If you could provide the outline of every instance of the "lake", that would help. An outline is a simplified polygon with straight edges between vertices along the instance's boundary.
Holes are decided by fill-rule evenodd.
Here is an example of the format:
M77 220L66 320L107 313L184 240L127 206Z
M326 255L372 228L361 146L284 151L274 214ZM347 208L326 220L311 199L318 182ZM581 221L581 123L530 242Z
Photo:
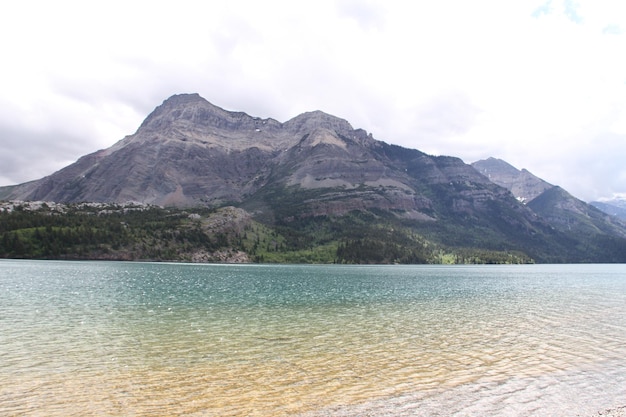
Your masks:
M502 416L588 416L610 407L626 405L626 265L419 266L235 265L0 260L0 416L87 416L91 415L162 416Z

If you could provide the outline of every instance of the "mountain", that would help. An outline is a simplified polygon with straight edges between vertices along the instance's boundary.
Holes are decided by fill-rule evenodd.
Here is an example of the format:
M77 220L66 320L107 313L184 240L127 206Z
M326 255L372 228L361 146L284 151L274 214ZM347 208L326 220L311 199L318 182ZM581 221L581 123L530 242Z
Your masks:
M586 203L576 198L560 187L548 183L524 169L518 170L506 162L495 158L490 158L472 163L478 171L487 176L494 182L510 190L517 199L523 202L540 217L545 220L553 227L569 235L585 237L586 242L617 238L626 238L626 223L615 218L600 210L592 204ZM612 251L612 248L605 248L605 251Z
M243 113L228 112L211 104L196 94L173 96L152 112L133 135L128 136L110 148L84 156L75 163L41 180L14 188L7 197L24 200L41 200L61 202L89 201L94 202L121 202L132 201L169 206L195 205L205 202L218 204L222 201L236 200L253 185L252 181L268 160L280 150L286 148L291 138L280 123L270 119L253 118Z
M560 187L555 186L540 195L528 203L528 206L535 212L547 220L556 227L570 231L574 230L578 233L589 236L605 233L626 238L626 231L625 224L615 219L591 205L584 202L576 198Z
M150 114L136 131L109 148L87 155L60 171L36 181L0 189L1 198L33 201L119 203L132 202L182 208L235 206L249 214L251 219L272 231L262 234L273 238L241 249L270 256L270 250L302 254L325 253L320 259L333 259L340 262L527 262L626 261L626 230L593 223L599 236L608 238L618 250L605 252L605 241L590 244L585 228L571 230L561 226L558 216L530 203L554 187L525 172L518 176L510 169L500 184L495 171L484 174L455 157L430 155L377 140L362 129L355 129L346 120L318 111L304 113L284 123L221 109L196 94L181 94L167 99ZM522 205L509 189L522 191L519 196L529 203ZM246 241L243 235L234 237L232 241ZM518 187L515 178L525 185Z
M463 191L463 196L456 196L457 211L468 212L480 201L494 197L503 192L458 159L447 157L431 157L420 152L391 145L375 140L363 130L354 128L345 120L317 111L302 114L284 123L250 116L240 112L230 112L213 105L196 94L172 96L149 115L136 132L111 147L80 158L77 162L41 180L13 187L6 195L7 199L65 202L137 202L169 206L221 205L225 203L239 204L252 201L262 205L266 195L276 189L287 190L310 196L299 204L298 217L343 213L357 209L394 209L400 217L434 221L436 203L423 190L444 184ZM449 210L444 205L439 210Z
M617 217L623 221L626 221L626 199L622 197L623 198L616 198L608 200L598 201L594 201L590 203L590 204L604 212L613 216Z
M524 203L532 200L545 191L554 186L537 177L525 169L519 170L501 159L489 158L488 159L474 162L471 165L481 173L486 176L493 182L511 191L519 201Z

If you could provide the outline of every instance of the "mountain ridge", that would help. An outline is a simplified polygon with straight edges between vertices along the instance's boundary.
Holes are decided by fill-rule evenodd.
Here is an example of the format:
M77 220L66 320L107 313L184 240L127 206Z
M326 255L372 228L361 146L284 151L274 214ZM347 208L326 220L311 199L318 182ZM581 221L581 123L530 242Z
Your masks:
M127 136L109 148L86 155L74 163L40 180L0 189L0 198L21 200L44 200L65 203L91 202L104 203L134 202L164 206L217 208L232 205L246 210L250 216L281 235L292 249L330 245L353 261L366 257L385 262L426 259L425 248L429 247L461 254L472 248L504 254L516 252L542 262L575 261L591 253L595 261L626 260L626 252L613 251L610 258L604 258L599 245L586 249L580 230L593 230L595 235L615 237L617 246L626 245L620 224L606 225L600 215L574 232L562 227L556 214L543 207L528 204L553 186L525 171L520 174L509 168L506 181L499 184L478 169L453 156L435 156L377 140L363 129L354 129L348 121L320 111L306 112L282 123L270 118L264 119L221 109L194 93L171 96L149 114L134 134ZM511 190L520 180L527 183L526 204L522 204ZM376 253L362 248L387 247L390 254L380 259ZM584 216L572 216L578 222L586 222Z
M478 171L489 176L492 181L510 190L517 199L525 204L554 227L563 231L575 231L583 235L590 235L606 233L610 235L626 238L626 224L617 217L613 217L594 206L576 198L560 187L550 184L534 175L525 169L519 170L506 162L495 158L489 158L485 160L477 161L472 164Z
M622 197L614 197L616 198L601 200L603 201L594 201L590 202L590 204L606 213L616 217L622 220L622 221L626 221L626 198Z
M478 161L470 164L482 174L486 176L492 181L510 190L518 200L524 203L532 200L548 189L554 186L537 177L525 169L519 170L505 161L491 157L487 159Z

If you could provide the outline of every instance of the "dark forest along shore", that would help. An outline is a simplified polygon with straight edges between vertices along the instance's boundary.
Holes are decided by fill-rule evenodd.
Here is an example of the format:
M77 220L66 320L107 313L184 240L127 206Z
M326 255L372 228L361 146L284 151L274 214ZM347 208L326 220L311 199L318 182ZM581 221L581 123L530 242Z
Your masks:
M421 416L444 415L471 416L589 416L623 412L626 395L626 265L421 266L229 265L1 260L0 273L0 415L116 415L347 416L368 415Z

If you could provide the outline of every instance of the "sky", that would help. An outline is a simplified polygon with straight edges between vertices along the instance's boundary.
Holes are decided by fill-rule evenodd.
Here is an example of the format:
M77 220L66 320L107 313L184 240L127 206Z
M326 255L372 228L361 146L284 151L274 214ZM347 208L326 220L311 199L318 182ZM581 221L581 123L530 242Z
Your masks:
M284 122L306 111L320 110L349 121L353 127L368 130L376 139L433 154L456 156L468 163L489 157L500 158L572 193L585 201L626 195L626 3L621 0L417 0L213 1L209 0L143 1L138 0L76 1L21 0L2 3L0 11L0 185L10 185L41 178L92 152L108 147L135 131L148 114L174 93L197 93L218 107Z

